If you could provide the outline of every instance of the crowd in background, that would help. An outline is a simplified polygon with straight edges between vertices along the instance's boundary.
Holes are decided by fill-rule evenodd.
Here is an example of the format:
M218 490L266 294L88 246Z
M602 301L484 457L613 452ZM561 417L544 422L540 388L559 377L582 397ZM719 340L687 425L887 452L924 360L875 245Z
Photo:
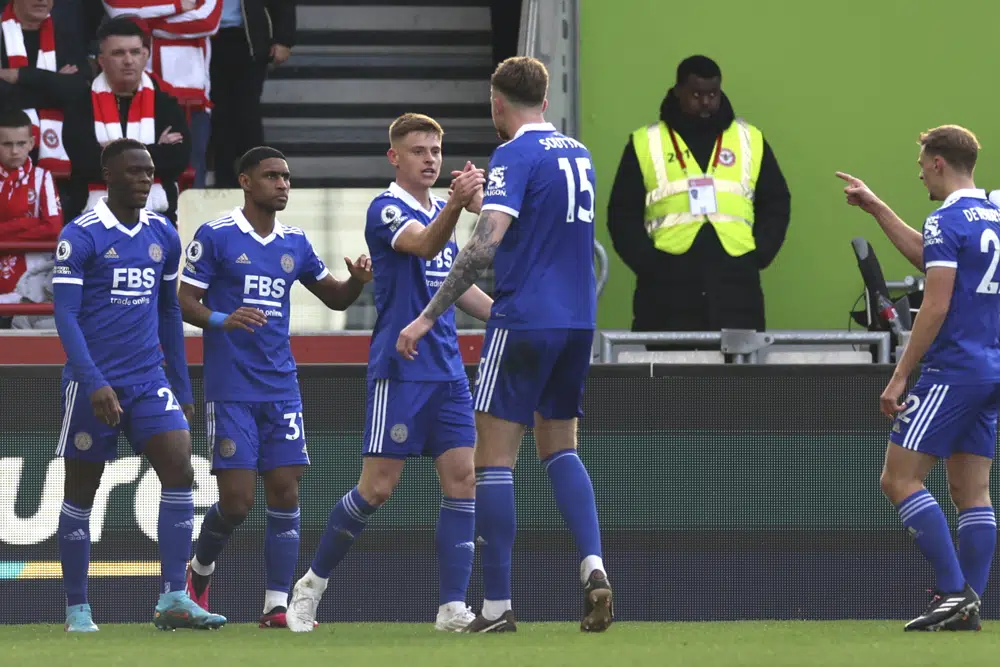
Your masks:
M268 69L286 62L294 45L296 26L295 3L281 0L9 0L0 8L0 242L55 242L64 221L92 208L104 194L99 158L104 145L124 136L148 145L156 167L156 180L147 207L176 221L177 195L187 187L238 187L234 165L246 150L263 142L260 100ZM0 252L0 303L51 301L47 278L52 268L51 252ZM51 327L51 318L21 316L0 325L28 328Z

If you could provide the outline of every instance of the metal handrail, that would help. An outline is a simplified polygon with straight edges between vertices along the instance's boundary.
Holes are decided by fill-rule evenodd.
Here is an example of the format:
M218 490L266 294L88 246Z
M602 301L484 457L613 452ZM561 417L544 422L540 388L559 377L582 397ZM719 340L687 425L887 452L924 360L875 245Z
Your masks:
M761 334L765 345L776 344L832 344L855 345L860 344L877 345L877 356L876 363L890 364L891 336L890 332L846 332L840 331L804 330L799 331L765 332ZM718 345L721 351L723 340L723 332L636 332L620 331L599 331L601 363L615 363L614 346L625 344L645 344L688 345L697 344ZM756 363L757 354L753 352L744 354L734 354L735 363Z
M594 247L597 269L597 296L600 297L608 281L609 275L609 260L607 252L601 243L595 239L594 243Z

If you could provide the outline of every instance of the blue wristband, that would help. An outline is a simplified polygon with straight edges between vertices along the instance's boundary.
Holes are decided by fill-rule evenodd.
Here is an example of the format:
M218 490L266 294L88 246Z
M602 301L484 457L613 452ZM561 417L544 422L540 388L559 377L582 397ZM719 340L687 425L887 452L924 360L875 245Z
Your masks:
M208 319L208 324L209 328L220 328L228 315L223 313L217 312L212 312Z

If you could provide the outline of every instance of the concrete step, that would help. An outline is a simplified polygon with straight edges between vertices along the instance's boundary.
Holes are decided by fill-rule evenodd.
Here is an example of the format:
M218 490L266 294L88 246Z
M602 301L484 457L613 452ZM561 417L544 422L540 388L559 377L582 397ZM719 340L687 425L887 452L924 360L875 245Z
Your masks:
M414 107L422 105L481 103L487 113L489 108L490 90L488 79L477 80L421 79L385 79L381 80L359 79L308 79L292 80L270 79L265 83L262 99L263 103L302 104L393 104Z
M297 8L297 25L300 30L363 31L375 31L399 33L417 31L465 31L469 30L490 31L490 9L486 6L470 6L468 2L459 6L435 6L431 3L408 6L404 4L384 6L368 2L359 5L340 5L336 4L310 5L299 4Z

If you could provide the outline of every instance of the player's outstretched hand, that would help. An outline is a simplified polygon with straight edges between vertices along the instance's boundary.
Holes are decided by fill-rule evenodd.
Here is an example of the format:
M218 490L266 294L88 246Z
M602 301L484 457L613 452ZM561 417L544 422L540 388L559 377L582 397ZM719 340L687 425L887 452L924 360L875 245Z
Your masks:
M873 213L875 209L881 202L869 187L861 180L849 174L837 171L836 176L848 183L844 190L849 205L857 206L868 213Z
M419 316L400 332L396 346L397 352L407 360L414 360L418 353L416 349L417 344L422 337L430 330L433 325L433 321L421 315Z
M195 406L192 404L185 404L181 406L184 415L189 424L193 423L194 415L195 417Z
M239 308L231 313L224 321L222 327L226 330L241 329L254 334L254 327L263 327L267 322L266 317L262 311L256 308L243 306Z
M114 390L109 386L104 386L93 392L90 396L91 405L98 420L110 426L116 426L120 420L120 416L123 412L116 394Z
M883 414L890 418L894 418L897 413L905 409L906 406L899 403L899 400L905 389L906 382L906 378L898 378L894 375L883 392L880 397L880 409Z
M351 277L363 284L370 282L373 278L372 265L371 259L362 253L357 260L352 262L349 257L344 257L344 260Z

